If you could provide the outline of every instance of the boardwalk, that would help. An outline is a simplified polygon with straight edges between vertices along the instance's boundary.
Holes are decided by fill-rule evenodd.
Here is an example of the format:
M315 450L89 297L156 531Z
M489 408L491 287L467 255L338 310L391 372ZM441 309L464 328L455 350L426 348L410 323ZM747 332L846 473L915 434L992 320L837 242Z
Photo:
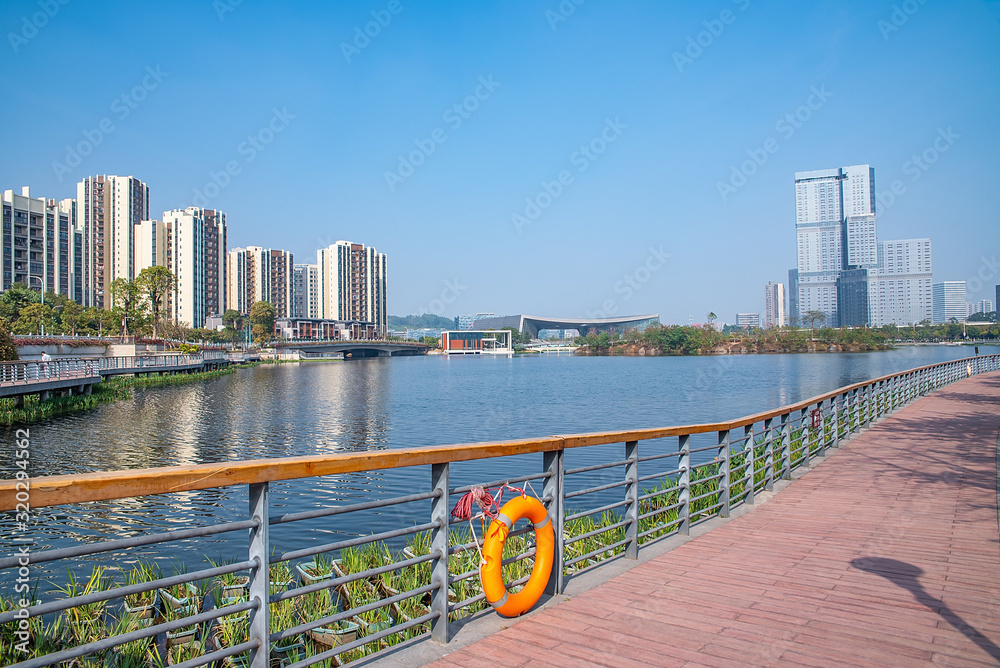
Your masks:
M445 655L434 666L720 666L773 665L840 666L994 666L1000 664L1000 548L998 537L996 456L1000 423L1000 373L968 379L939 391L878 424L756 509L602 584L520 620L509 620L509 628Z

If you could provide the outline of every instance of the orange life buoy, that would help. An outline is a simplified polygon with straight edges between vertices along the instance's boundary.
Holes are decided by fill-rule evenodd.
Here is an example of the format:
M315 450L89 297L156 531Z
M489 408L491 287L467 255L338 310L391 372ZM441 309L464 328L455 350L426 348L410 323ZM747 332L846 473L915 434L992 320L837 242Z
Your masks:
M518 496L504 504L497 518L491 524L484 539L483 558L480 568L480 577L486 599L497 612L507 617L515 617L529 610L540 598L547 584L552 568L555 541L553 527L545 507L535 498ZM536 540L536 553L530 578L520 591L513 594L507 591L501 571L504 544L508 534L516 522L524 517L533 523Z

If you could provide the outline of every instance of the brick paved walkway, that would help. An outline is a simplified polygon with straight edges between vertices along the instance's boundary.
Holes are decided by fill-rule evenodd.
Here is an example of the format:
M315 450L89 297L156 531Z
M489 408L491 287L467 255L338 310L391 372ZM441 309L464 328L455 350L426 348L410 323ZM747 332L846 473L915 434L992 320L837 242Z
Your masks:
M870 429L757 509L601 585L522 620L496 634L444 656L434 666L730 666L797 665L820 666L1000 666L1000 545L998 541L996 448L1000 416L1000 373L959 382L915 403Z

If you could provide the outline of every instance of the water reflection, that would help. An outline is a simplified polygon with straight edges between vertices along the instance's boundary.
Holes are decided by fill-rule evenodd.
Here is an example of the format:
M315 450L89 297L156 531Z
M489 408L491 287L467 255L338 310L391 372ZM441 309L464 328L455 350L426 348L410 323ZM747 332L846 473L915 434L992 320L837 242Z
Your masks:
M31 476L39 476L88 471L136 468L531 437L558 434L721 421L788 404L855 382L933 362L969 356L971 348L921 347L881 353L657 358L525 357L489 359L373 358L343 362L266 365L199 383L136 391L134 398L31 426ZM247 488L237 487L39 510L34 515L35 549L246 518ZM427 490L430 471L420 467L276 483L272 487L272 515ZM316 543L319 535L357 535L426 522L427 502L312 523L315 532L276 526L275 540L288 550ZM462 485L540 469L540 455L487 462L470 462L453 467L452 484ZM213 537L211 557L224 550L245 551L245 534ZM572 466L588 465L602 450L572 452ZM13 515L0 517L0 538L13 535ZM205 554L205 542L177 547L184 554ZM13 461L4 458L3 477L13 477ZM677 444L668 440L662 444L669 452ZM14 431L8 427L5 438L11 443ZM611 445L607 456L621 456Z

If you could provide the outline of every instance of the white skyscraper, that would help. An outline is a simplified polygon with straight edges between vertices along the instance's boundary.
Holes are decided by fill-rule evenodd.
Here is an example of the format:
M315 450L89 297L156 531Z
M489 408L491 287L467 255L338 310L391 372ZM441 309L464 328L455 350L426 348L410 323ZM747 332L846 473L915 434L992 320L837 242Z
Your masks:
M83 304L111 309L109 286L115 278L133 280L138 273L134 264L134 229L141 221L149 219L149 187L132 176L105 176L90 176L77 183L77 215L76 226L83 234L84 273Z
M168 312L175 323L186 323L193 327L203 327L207 316L223 313L226 302L226 276L225 272L227 223L225 214L219 211L194 207L164 212L163 219L167 237L166 241L167 267L175 276L177 283L176 293L168 301Z
M319 318L319 272L317 264L295 264L293 275L294 287L292 317Z
M386 294L387 276L387 259L385 253L378 253L374 248L346 241L338 241L331 246L317 251L317 265L319 273L319 300L320 318L373 323L380 334L387 330Z
M952 321L963 322L968 318L968 308L966 298L966 281L945 281L933 284L933 323L938 324L948 323Z
M785 287L783 283L769 282L765 288L765 325L767 328L782 327L786 325L785 299Z
M906 325L919 323L933 318L932 261L932 244L929 238L878 242L878 267L869 270L868 277L870 318L869 323L875 327L891 324Z
M982 313L983 314L989 313L994 311L994 307L993 302L989 299L983 299L978 302L972 303L970 302L968 306L969 316Z
M255 302L264 301L271 303L275 308L276 318L290 317L294 301L294 288L293 275L294 255L288 251L251 246L244 248L236 248L229 252L227 261L228 283L228 307L247 315Z
M83 252L82 233L75 229L76 203L72 198L60 201L31 197L29 188L23 187L20 195L9 189L1 193L3 234L0 238L0 270L2 277L1 290L9 289L14 283L21 283L32 289L64 295L76 301L80 301L82 288Z
M795 172L797 256L797 276L796 317L801 318L806 312L819 311L826 315L825 326L839 326L838 295L838 279L845 266L845 255L843 245L845 237L845 204L851 216L874 215L874 198L866 195L874 190L872 170L867 165L837 169Z

